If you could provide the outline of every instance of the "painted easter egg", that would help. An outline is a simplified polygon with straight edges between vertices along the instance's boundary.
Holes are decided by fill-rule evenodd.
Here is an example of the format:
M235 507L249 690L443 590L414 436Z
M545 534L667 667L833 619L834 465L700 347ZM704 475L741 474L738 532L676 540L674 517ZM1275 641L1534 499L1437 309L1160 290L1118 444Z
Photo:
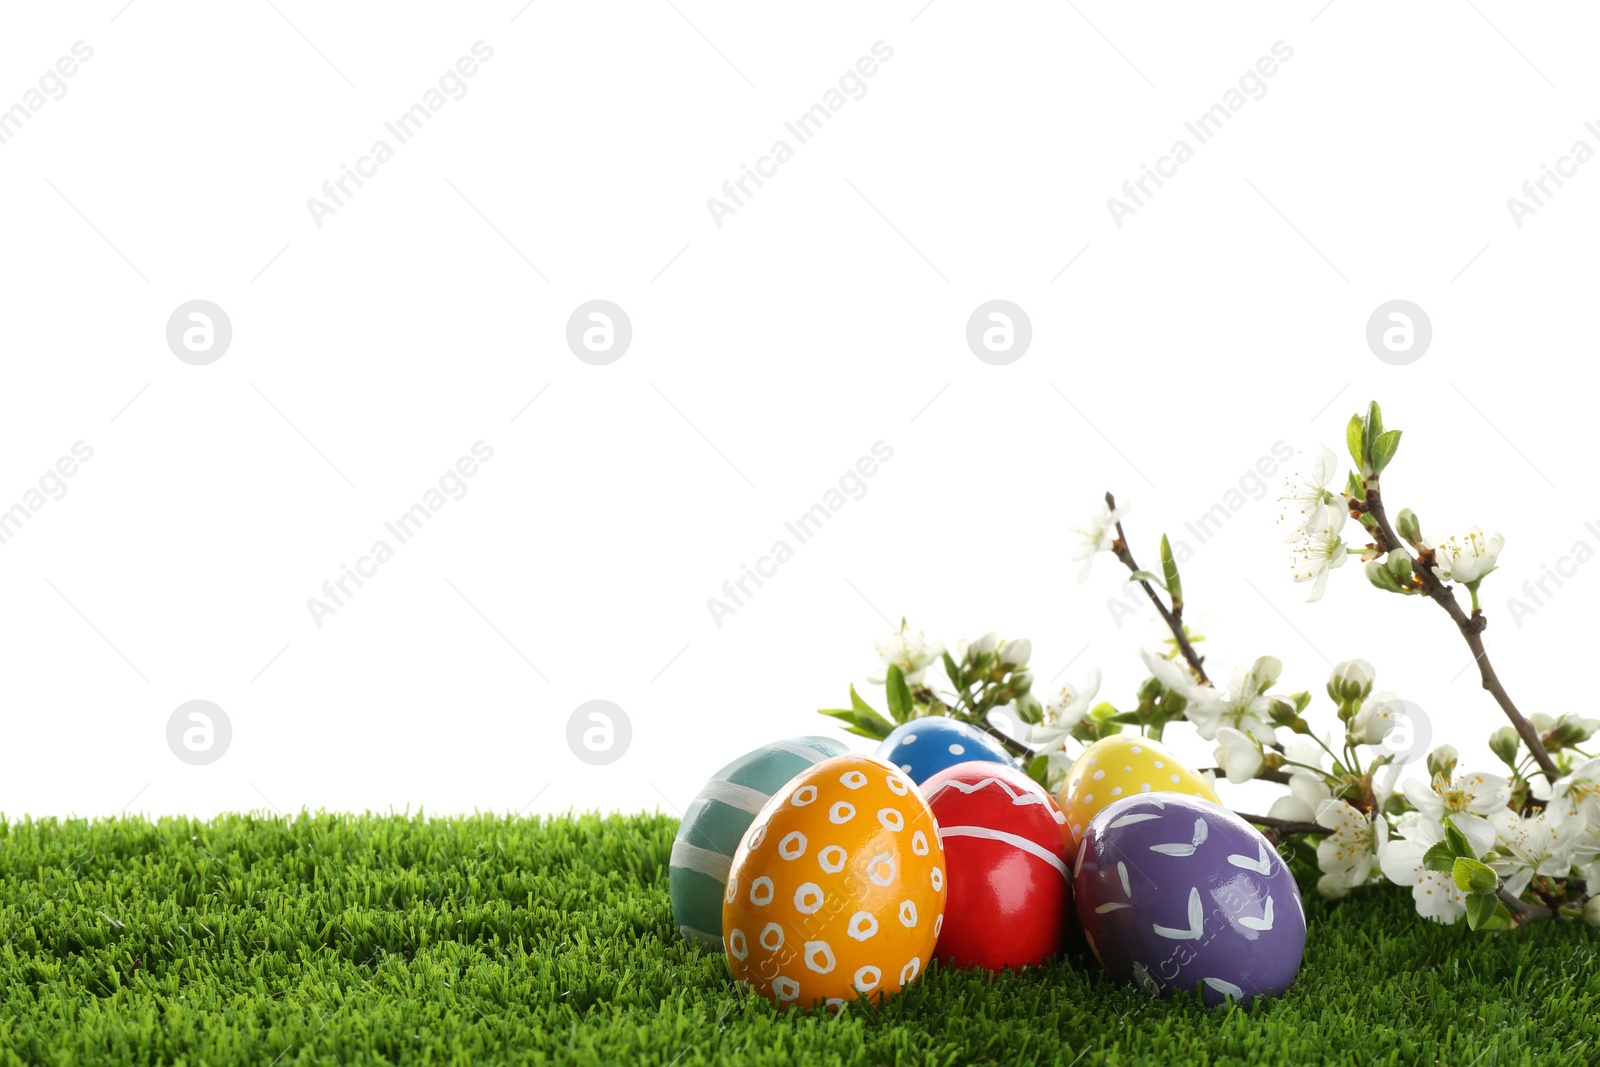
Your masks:
M1301 963L1307 927L1299 890L1284 861L1260 833L1235 814L1210 801L1186 795L1154 792L1123 798L1098 813L1087 826L1075 863L1074 888L1077 915L1094 953L1110 974L1159 994L1199 988L1206 1004L1222 1004L1228 995L1245 1004L1258 995L1280 993L1294 980Z
M1219 804L1219 798L1206 778L1185 766L1160 744L1138 734L1120 734L1104 738L1090 745L1070 768L1057 800L1066 816L1073 852L1085 828L1094 816L1113 802L1130 795L1153 792L1170 792L1198 796Z
M736 981L782 1006L840 1005L859 994L875 1001L898 992L929 965L943 920L946 895L945 858L934 817L920 793L897 768L873 757L850 754L827 760L799 774L761 809L734 857L724 896L722 926L729 967Z
M935 774L958 763L980 760L1015 766L1014 762L999 742L983 731L971 725L948 717L937 716L916 719L898 726L881 742L876 755L899 768L920 785Z
M955 966L996 970L1044 963L1058 952L1072 910L1065 818L1046 790L1019 770L989 762L967 762L942 770L921 786L938 826L947 858L948 882L945 917L936 949L936 959Z
M754 818L771 796L803 770L846 751L846 746L830 738L809 736L770 743L745 754L717 771L686 808L671 854L669 870L669 888L674 920L682 936L693 943L721 951L721 916L726 880L734 853Z

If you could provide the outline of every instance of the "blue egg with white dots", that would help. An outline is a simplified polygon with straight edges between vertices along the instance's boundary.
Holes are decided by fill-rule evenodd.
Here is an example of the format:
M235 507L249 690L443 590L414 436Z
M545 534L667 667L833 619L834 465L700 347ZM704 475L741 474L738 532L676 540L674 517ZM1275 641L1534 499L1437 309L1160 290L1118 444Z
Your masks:
M900 724L881 742L876 755L900 768L919 785L941 771L956 764L972 761L986 761L1015 766L1015 762L998 741L983 731L969 724L945 717L926 717Z

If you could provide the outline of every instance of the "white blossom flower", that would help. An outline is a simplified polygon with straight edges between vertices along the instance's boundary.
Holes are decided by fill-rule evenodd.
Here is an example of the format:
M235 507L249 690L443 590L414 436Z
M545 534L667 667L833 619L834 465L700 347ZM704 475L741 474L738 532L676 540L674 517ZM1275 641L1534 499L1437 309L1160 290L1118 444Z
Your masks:
M909 687L920 684L928 668L941 660L946 647L940 642L928 642L922 629L902 624L901 629L881 640L875 642L875 648L885 668L867 679L874 684L883 684L886 679L888 666L899 666Z
M1354 743L1372 746L1380 745L1397 726L1399 717L1404 711L1403 703L1393 693L1383 692L1371 696L1365 700L1348 724L1347 733Z
M1426 850L1446 837L1443 823L1422 814L1403 820L1395 831L1400 837L1389 836L1386 820L1380 819L1374 823L1379 864L1383 875L1395 884L1412 888L1414 904L1420 916L1448 925L1454 923L1465 915L1465 902L1450 873L1429 870L1423 863Z
M1435 775L1430 785L1415 779L1408 780L1403 787L1404 795L1427 821L1440 824L1441 836L1443 819L1447 819L1464 834L1478 855L1492 848L1496 834L1495 829L1486 816L1505 809L1510 797L1510 783L1503 777L1474 772L1451 779L1441 774Z
M1383 811L1396 790L1400 776L1404 770L1404 764L1391 763L1378 770L1373 776L1373 786L1375 805L1375 810Z
M1349 555L1341 533L1348 516L1345 512L1330 510L1324 517L1323 524L1308 532L1292 552L1291 563L1293 579L1297 582L1313 581L1313 588L1306 602L1315 602L1322 597L1330 570L1343 566Z
M1501 876L1507 890L1517 897L1524 893L1534 875L1565 878L1573 865L1577 842L1587 823L1581 813L1569 815L1547 808L1534 815L1523 816L1507 808L1488 816L1496 831L1495 849L1499 857L1489 864Z
M975 660L980 657L994 653L998 648L1000 640L997 634L993 631L989 631L970 643L963 641L960 647L962 661Z
M1024 667L1028 664L1032 650L1031 640L1024 638L1006 641L999 649L999 658L1004 665L1016 669Z
M1310 822L1316 820L1317 812L1322 803L1331 799L1331 791L1325 779L1319 776L1303 772L1297 773L1291 771L1288 783L1289 793L1276 799L1268 810L1269 817L1297 822Z
M1339 465L1336 455L1324 445L1319 445L1316 454L1302 453L1302 458L1309 461L1309 469L1296 472L1296 480L1290 483L1289 490L1281 500L1286 506L1284 520L1292 519L1296 522L1293 529L1285 538L1285 542L1294 542L1328 524L1328 511L1338 509L1337 499L1328 488L1338 472Z
M1091 571L1094 558L1098 553L1110 551L1116 538L1116 525L1129 511L1131 504L1124 503L1112 509L1101 499L1096 501L1095 507L1086 525L1073 530L1081 542L1075 547L1072 557L1073 561L1084 561L1078 578L1079 583L1086 581Z
M1434 551L1436 562L1432 569L1436 577L1442 581L1454 581L1466 585L1475 584L1496 568L1496 561L1504 543L1504 538L1497 534L1486 540L1477 526L1472 526L1463 537L1450 539L1439 544L1423 543Z
M1283 755L1286 762L1283 768L1288 777L1288 794L1278 797L1267 811L1272 818L1298 822L1315 822L1317 811L1323 801L1331 799L1332 793L1326 778L1326 754L1323 748L1308 736L1293 735L1283 745Z
M1070 729L1078 723L1088 711L1099 691L1102 676L1099 668L1090 668L1082 683L1076 687L1065 685L1045 705L1045 721Z
M1318 867L1324 872L1318 883L1319 894L1330 899L1336 899L1368 883L1377 858L1376 835L1373 820L1344 801L1329 799L1320 804L1316 813L1316 822L1332 831L1320 841L1317 847Z
M1564 813L1582 812L1591 824L1600 826L1600 756L1588 760L1573 771L1555 782L1552 788L1551 805L1560 807Z
M1026 726L1027 734L1019 739L1035 752L1059 748L1090 709L1101 685L1101 671L1097 668L1091 668L1080 686L1063 685L1055 696L1045 702L1041 722Z
M1276 657L1264 656L1257 659L1249 670L1237 669L1231 677L1231 695L1223 695L1213 687L1199 687L1190 696L1184 714L1195 726L1202 739L1213 740L1221 726L1229 726L1262 742L1273 742L1277 735L1271 721L1271 713L1275 698L1266 693L1281 674L1282 664Z
M1229 782L1239 784L1252 780L1265 764L1259 741L1231 727L1223 726L1216 730L1216 740L1220 743L1213 753L1217 765L1222 768Z
M1196 699L1214 695L1214 689L1208 685L1201 685L1185 663L1146 648L1141 648L1140 653L1147 668L1163 687L1192 701Z
M1592 862L1582 869L1582 874L1587 886L1600 886L1600 862ZM1600 893L1595 893L1592 899L1600 899Z

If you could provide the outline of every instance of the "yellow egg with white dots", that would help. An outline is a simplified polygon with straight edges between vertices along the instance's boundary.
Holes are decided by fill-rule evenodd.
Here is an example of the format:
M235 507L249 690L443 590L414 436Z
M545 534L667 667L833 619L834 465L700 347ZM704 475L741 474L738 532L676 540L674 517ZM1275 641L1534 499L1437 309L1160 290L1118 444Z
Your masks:
M1197 796L1220 804L1220 799L1206 778L1184 765L1160 744L1140 735L1120 734L1104 738L1090 745L1070 768L1057 801L1067 819L1066 828L1071 852L1075 853L1084 830L1098 812L1123 797L1149 792L1171 792Z

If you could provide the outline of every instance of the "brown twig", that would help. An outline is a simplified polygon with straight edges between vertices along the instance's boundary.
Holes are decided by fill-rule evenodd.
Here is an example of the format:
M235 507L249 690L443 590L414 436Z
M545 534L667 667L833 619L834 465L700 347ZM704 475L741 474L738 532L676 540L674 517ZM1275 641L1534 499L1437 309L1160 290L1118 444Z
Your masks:
M1015 757L1027 755L1031 759L1036 753L1021 742L1011 738L987 721L987 712L980 714L976 711L976 699L963 687L958 691L957 706L945 705L951 717L975 727L988 734L1001 744L1009 754ZM937 697L930 688L924 688L922 692L929 701L938 701ZM960 714L963 703L974 718L969 718ZM1018 724L1023 725L1018 718ZM914 693L914 698L919 694Z
M1291 778L1286 772L1262 768L1254 778L1278 784L1289 784ZM1201 768L1201 773L1209 772L1218 777L1225 777L1226 773L1225 769L1220 767Z
M1516 915L1522 920L1535 919L1554 919L1557 915L1556 910L1545 906L1532 904L1522 900L1502 887L1498 891L1499 899Z
M1302 822L1236 812L1242 818L1255 825L1268 827L1282 834L1296 834L1300 833L1317 834L1330 834L1332 830L1313 822Z
M1181 603L1170 609L1162 601L1148 580L1138 579L1140 584L1173 634L1180 651L1202 684L1210 684L1202 665L1204 659L1196 653L1186 634L1181 620L1182 610ZM1111 548L1117 559L1125 565L1132 574L1140 570L1128 546L1121 522L1117 521L1116 526L1117 537ZM1115 502L1112 492L1105 493L1105 499L1108 509L1115 510Z
M1389 552L1399 552L1411 561L1413 571L1427 596L1436 602L1451 616L1472 652L1480 673L1481 686L1493 696L1548 779L1553 782L1560 776L1559 770L1544 747L1536 729L1519 711L1507 693L1488 659L1481 635L1487 624L1487 618L1478 610L1469 617L1458 602L1452 586L1441 581L1428 566L1420 566L1396 534L1385 511L1377 479L1369 481L1366 491L1365 509L1376 522L1383 542L1376 546Z

